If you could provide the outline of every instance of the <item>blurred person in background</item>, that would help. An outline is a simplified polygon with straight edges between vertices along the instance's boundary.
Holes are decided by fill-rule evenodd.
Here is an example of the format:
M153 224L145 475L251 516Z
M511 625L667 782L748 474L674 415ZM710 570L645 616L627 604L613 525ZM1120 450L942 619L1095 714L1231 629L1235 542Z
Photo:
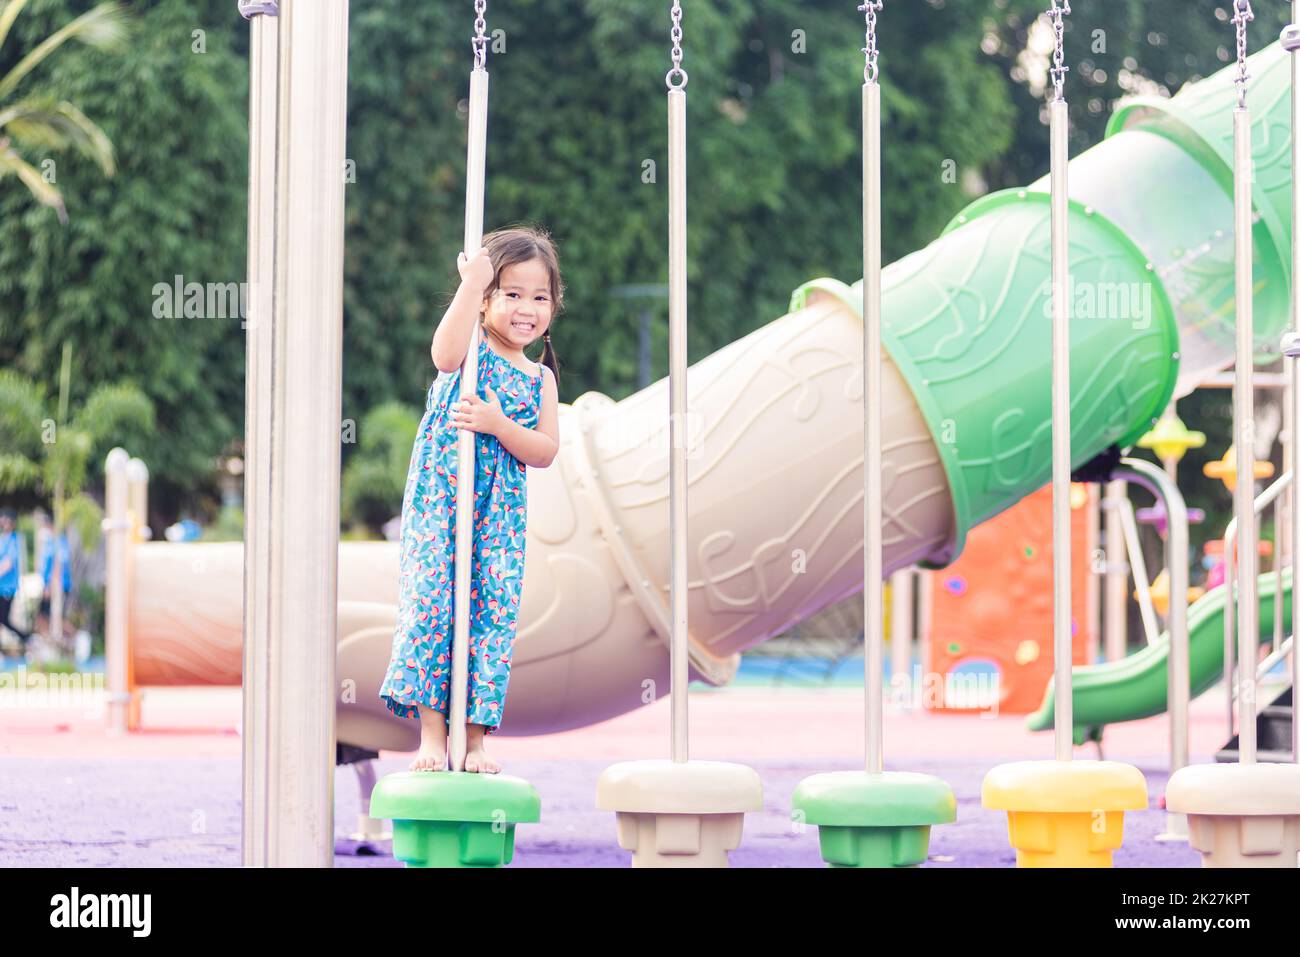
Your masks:
M38 563L42 580L42 595L38 628L57 642L64 635L56 634L52 626L52 603L56 570L56 566L60 568L59 580L61 594L59 632L66 632L66 620L62 614L72 589L71 556L66 533L55 534L49 515L41 514L41 531L38 552L41 556Z
M9 509L2 509L0 513L0 627L8 630L19 638L22 650L25 654L31 634L9 622L13 602L18 590L20 577L20 555L21 551L20 534L15 527L15 513Z

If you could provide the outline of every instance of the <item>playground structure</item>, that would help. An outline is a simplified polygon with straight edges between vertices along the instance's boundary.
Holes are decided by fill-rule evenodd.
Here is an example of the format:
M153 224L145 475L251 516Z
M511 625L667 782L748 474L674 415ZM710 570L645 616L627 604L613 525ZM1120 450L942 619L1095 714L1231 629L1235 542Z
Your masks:
M687 386L683 349L666 379L618 403L591 392L561 410L562 451L551 469L529 474L529 558L505 734L573 728L640 707L647 678L682 693L689 678L726 684L742 652L887 574L915 564L941 568L962 553L974 528L1039 490L1055 466L1058 545L1070 471L1146 437L1171 402L1244 355L1273 354L1287 320L1292 158L1257 136L1258 223L1233 215L1230 172L1248 165L1232 153L1225 105L1233 79L1228 69L1165 100L1133 100L1116 111L1106 140L1070 161L1067 203L1063 139L1054 136L1055 192L1050 179L976 200L930 246L880 270L868 240L863 283L818 279L794 291L789 313L691 367ZM249 324L248 538L244 546L138 542L117 481L125 456L110 457L110 683L118 726L132 727L131 696L152 683L245 683L245 863L324 863L330 845L329 775L335 760L415 747L416 725L391 717L376 698L396 619L397 545L337 543L337 449L319 412L321 390L337 398L341 190L325 170L340 155L347 8L318 15L290 2L240 5L254 13L249 269L258 320ZM1057 666L1057 686L1033 720L1057 727L1057 758L1096 808L1104 763L1067 760L1080 729L1182 705L1223 667L1202 650L1223 633L1231 584L1186 608L1186 561L1170 558L1170 640L1108 665L1103 679ZM867 681L868 769L803 793L804 809L836 863L863 863L863 848L829 832L869 826L837 815L865 778L882 778L878 682ZM1189 815L1197 848L1211 847L1217 819L1238 814L1278 822L1294 853L1296 808L1283 798L1213 803L1218 780L1190 767L1170 793L1170 810ZM1237 488L1242 551L1240 686L1253 689L1256 640L1281 625L1267 577L1255 580L1254 482ZM1105 309L1068 328L1069 380L1054 374L1047 324L1030 322L1048 300L1048 263L1060 268L1067 250L1072 283L1051 284L1054 317L1066 318L1065 288L1136 290L1128 308ZM1288 128L1293 45L1283 41L1250 57L1252 89L1265 108L1248 120L1263 129ZM901 775L899 790L927 821L875 821L895 831L888 863L924 861L922 827L952 819L933 779ZM984 794L1017 814L1080 813L1055 785L1037 792L1033 769L1011 766ZM1050 661L1075 658L1068 562L1058 561ZM1145 785L1120 771L1121 798L1103 846L1081 850L1089 863L1106 863L1122 829L1122 812L1146 806ZM1263 767L1265 793L1284 796L1295 766L1253 763L1254 720L1241 720L1241 768ZM1054 860L1042 847L1051 819L1033 816L1010 825L1029 863ZM685 442L659 412L668 397L673 408L705 411L685 475ZM868 676L880 676L880 600L867 595ZM709 863L740 839L739 812L694 806L665 812L732 815ZM685 693L674 694L673 762L685 767ZM1180 498L1160 487L1171 538L1187 530ZM873 76L864 84L864 138L872 132L880 90ZM1046 402L1055 380L1070 426L1054 434ZM1254 282L1244 282L1232 239L1253 241ZM1247 821L1234 847L1254 858L1259 828ZM676 287L675 328L685 341L684 286ZM1238 402L1250 400L1249 361L1238 367ZM684 238L684 195L679 196L673 236ZM684 92L670 115L684 137ZM267 149L291 136L307 150ZM318 86L273 80L324 75ZM792 572L791 550L802 549L807 566ZM337 701L341 681L355 682L355 695ZM666 813L652 801L625 814ZM297 191L330 203L291 202ZM865 501L863 537L852 520ZM1275 580L1289 601L1290 575ZM880 205L863 200L866 223Z
M943 698L933 703L934 710L996 710L1009 713L1028 713L1036 709L1053 669L1054 656L1052 648L1050 491L1043 488L972 531L963 555L943 570L925 573L931 626L922 643L925 674L942 675L977 674L969 670L982 665L989 669L996 697L969 694L970 683L957 681L945 684ZM1072 504L1072 606L1081 612L1074 618L1071 661L1078 666L1089 662L1088 652L1096 640L1095 623L1082 611L1090 606L1096 579L1089 566L1089 557L1096 548L1094 520L1098 497L1085 486L1075 485Z

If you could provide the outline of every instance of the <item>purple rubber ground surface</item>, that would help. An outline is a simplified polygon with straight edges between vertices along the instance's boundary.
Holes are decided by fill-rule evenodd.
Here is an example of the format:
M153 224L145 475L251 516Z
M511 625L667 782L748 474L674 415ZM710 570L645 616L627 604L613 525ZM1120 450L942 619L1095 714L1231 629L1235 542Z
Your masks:
M157 866L232 867L240 865L240 761L236 758L63 759L10 757L0 760L0 867L47 866ZM616 846L613 816L594 807L595 785L600 772L612 762L607 760L513 761L507 771L530 781L542 796L542 822L517 828L514 867L624 867L629 856ZM764 811L747 816L742 846L730 858L736 867L821 867L815 827L796 834L788 818L790 796L801 778L823 771L856 769L847 761L802 762L766 759L746 762L760 773L764 789ZM982 810L979 800L980 782L994 762L924 761L909 762L905 769L938 775L953 787L958 799L958 822L932 829L930 867L1006 867L1014 865L1003 813ZM1164 824L1163 810L1125 814L1123 848L1114 855L1117 867L1198 867L1200 857L1185 844L1154 841ZM380 856L356 854L348 836L355 824L360 803L355 774L349 767L336 773L336 866L400 866L382 845ZM1146 776L1153 804L1163 792L1166 776L1159 759L1131 760ZM406 760L390 759L376 762L379 775L405 769Z

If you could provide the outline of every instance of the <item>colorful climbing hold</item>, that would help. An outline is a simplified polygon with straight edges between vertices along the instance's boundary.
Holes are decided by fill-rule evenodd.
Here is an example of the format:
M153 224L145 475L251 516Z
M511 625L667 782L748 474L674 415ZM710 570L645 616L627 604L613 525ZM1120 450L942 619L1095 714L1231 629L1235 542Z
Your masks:
M1203 469L1205 476L1222 481L1229 492L1235 492L1237 467L1235 445L1230 445L1221 459L1206 464ZM1273 477L1275 467L1268 460L1255 460L1253 476L1257 479Z
M1206 437L1202 432L1189 430L1180 418L1175 414L1170 413L1163 416L1154 427L1137 441L1138 447L1152 450L1163 461L1172 460L1176 462L1182 459L1188 449L1205 446Z

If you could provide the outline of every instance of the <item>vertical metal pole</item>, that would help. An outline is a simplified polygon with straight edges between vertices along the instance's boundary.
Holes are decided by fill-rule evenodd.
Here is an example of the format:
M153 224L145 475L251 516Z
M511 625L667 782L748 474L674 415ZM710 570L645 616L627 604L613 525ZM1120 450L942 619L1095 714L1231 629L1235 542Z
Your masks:
M1223 671L1226 696L1226 737L1230 739L1235 734L1236 710L1236 689L1234 673L1236 654L1236 604L1234 598L1236 594L1236 582L1237 528L1234 517L1225 531L1223 540L1224 548L1224 588L1226 597L1223 614L1224 633L1223 638Z
M1282 611L1282 569L1289 560L1290 545L1290 516L1293 488L1289 488L1277 498L1274 507L1274 552L1272 561L1274 606L1272 651L1277 652L1281 647L1284 635L1284 624ZM1282 451L1282 474L1292 471L1293 466L1291 434L1293 429L1292 418L1291 378L1289 366L1282 373L1286 380L1282 395L1283 417L1283 427L1279 435Z
M273 353L271 347L276 246L276 165L278 100L279 20L275 15L257 15L250 18L249 160L247 270L249 297L244 323L246 335L245 480L243 706L241 730L243 747L242 858L244 865L264 865L268 860L267 835L269 824L266 803L269 786L267 763L272 749L267 738L270 676L264 664L270 657L270 606L263 593L269 582L271 554L270 521L262 516L270 506Z
M669 161L669 376L671 611L672 762L685 764L689 759L688 706L689 661L688 657L687 556L687 401L688 339L687 335L686 160L686 93L681 88L668 89Z
M477 433L461 428L458 438L456 511L456 550L451 684L449 704L448 766L451 771L463 771L467 747L466 727L469 641L472 611L470 599L473 573L473 537L476 473L475 444ZM481 245L484 213L486 134L489 84L488 73L483 67L477 67L471 71L470 88L466 191L463 246L466 257L471 259ZM476 320L460 370L460 396L462 400L477 394L477 380L480 331Z
M933 596L934 574L927 570L917 569L916 590L918 594L917 605L917 634L920 647L918 656L923 662L926 657L927 643L933 640Z
M333 862L333 806L340 452L343 230L348 0L283 0L277 16L254 16L252 23L250 130L249 276L255 291L248 329L247 435L249 524L245 535L244 806L243 862L251 866L331 866Z
M1281 647L1283 635L1282 594L1282 570L1286 545L1286 507L1287 499L1291 492L1289 488L1281 493L1274 503L1274 548L1272 561L1273 571L1273 595L1274 603L1272 652L1277 652ZM1283 444L1284 460L1290 457L1287 449L1288 443L1284 439ZM1289 399L1284 399L1284 405L1289 406ZM1283 475L1290 469L1284 465Z
M1165 506L1168 524L1165 546L1165 556L1172 594L1167 621L1169 644L1167 679L1167 700L1170 723L1170 775L1189 764L1188 725L1190 685L1189 644L1186 597L1189 578L1188 555L1189 523L1185 501L1169 472L1145 460L1127 458L1122 461L1124 472L1153 493ZM1169 811L1166 822L1166 831L1159 840L1186 840L1188 829L1185 815Z
M136 543L148 541L153 537L148 523L148 466L140 459L131 457L126 467L128 510L133 515L128 520L126 567L130 565L132 550ZM139 730L141 719L141 695L134 685L134 672L129 629L130 587L131 577L129 571L124 569L127 592L123 605L126 617L124 625L126 656L126 682L127 729Z
M1068 298L1069 273L1067 168L1068 162L1068 112L1065 100L1057 98L1050 104L1051 170L1052 294L1053 415L1052 419L1053 609L1055 692L1055 749L1057 761L1069 761L1073 751L1072 648L1071 620L1070 485L1071 459L1070 432L1069 305Z
M1150 592L1150 582L1139 538L1139 533L1132 503L1126 496L1119 504L1119 511L1129 557L1129 564L1138 598L1138 604L1143 623L1145 643L1149 645L1157 639L1160 633L1159 623Z
M1086 578L1085 597L1087 629L1088 636L1086 661L1090 664L1096 663L1099 659L1101 627L1101 589L1103 578L1096 572L1095 563L1100 541L1100 498L1102 487L1096 484L1088 484L1086 553L1090 562Z
M1291 664L1292 668L1292 727L1293 759L1300 764L1300 601L1296 601L1297 576L1297 554L1300 550L1300 483L1293 480L1290 519L1291 527L1289 561L1291 566L1292 598L1291 632L1292 636ZM1292 1L1291 24L1283 33L1283 45L1290 53L1291 81L1291 164L1293 173L1300 168L1300 60L1296 51L1300 46L1297 25L1300 20L1300 2ZM1293 357L1288 360L1288 406L1290 413L1288 444L1291 454L1291 469L1295 468L1300 459L1296 454L1297 430L1300 425L1300 358ZM1297 272L1300 267L1300 244L1293 240L1291 248L1291 327L1293 336L1300 337L1300 304L1297 293L1300 282ZM1297 200L1293 179L1292 202L1292 237L1296 237L1300 228L1300 204ZM1282 606L1278 605L1274 613L1280 618Z
M891 658L891 676L909 675L912 661L912 639L914 623L913 605L915 570L909 566L896 572L891 577L891 591L892 595L890 628Z
M1104 612L1105 624L1105 657L1108 662L1118 661L1125 656L1127 640L1127 586L1128 576L1121 510L1127 494L1123 481L1111 481L1105 487L1104 513L1105 517L1106 551L1105 600Z
M1254 507L1253 334L1253 270L1250 113L1240 105L1233 112L1234 166L1236 345L1236 376L1234 390L1234 427L1236 450L1236 485L1234 504L1238 535L1238 725L1240 764L1254 764L1256 759L1255 698L1255 644L1258 640L1257 573L1257 528Z
M1167 486L1161 485L1168 521L1168 530L1166 544L1166 566L1169 570L1172 595L1166 624L1169 637L1168 701L1170 722L1171 774L1189 764L1190 653L1187 620L1187 597L1189 585L1188 549L1189 525L1186 504L1173 480L1169 479ZM1152 468L1153 473L1168 475Z
M1278 546L1275 558L1276 580L1274 607L1274 652L1280 648L1284 631L1281 576L1283 563L1291 563L1294 588L1295 552L1300 543L1294 534L1297 524L1296 512L1300 509L1300 493L1294 481L1278 502L1276 522ZM1282 473L1293 472L1296 467L1296 429L1300 421L1297 415L1297 379L1294 360L1284 359L1283 414ZM1297 106L1297 66L1294 51L1284 42L1283 49L1290 51L1291 91L1292 171L1296 170L1300 152L1295 141ZM1290 326L1293 331L1300 329L1295 293L1295 266L1300 260L1300 253L1292 242L1292 286L1289 307ZM1300 224L1293 192L1291 234L1296 237L1296 227ZM1293 0L1291 7L1291 23L1295 24L1300 5ZM1296 757L1300 760L1300 743L1296 743ZM1293 704L1293 719L1297 720L1296 709ZM1292 660L1296 660L1294 640Z
M137 458L130 458L127 468L128 498L128 507L133 516L132 531L139 542L151 539L151 532L148 525L148 485L149 471L145 462Z
M874 774L883 772L883 473L882 422L881 262L880 85L868 80L862 86L863 148L863 297L864 377L863 400L865 449L864 464L864 587L866 771Z
M128 528L128 490L127 473L129 454L121 448L113 448L105 459L105 515L104 522L106 561L105 638L108 704L108 728L111 733L118 734L127 732L130 697L128 685L128 608L126 555Z
M1162 458L1162 464L1167 475L1176 482L1177 480L1177 473L1179 460L1177 456L1170 456ZM1163 416L1173 419L1177 417L1177 399L1171 399Z
M647 388L651 382L651 327L652 315L649 307L645 306L638 312L638 390Z

